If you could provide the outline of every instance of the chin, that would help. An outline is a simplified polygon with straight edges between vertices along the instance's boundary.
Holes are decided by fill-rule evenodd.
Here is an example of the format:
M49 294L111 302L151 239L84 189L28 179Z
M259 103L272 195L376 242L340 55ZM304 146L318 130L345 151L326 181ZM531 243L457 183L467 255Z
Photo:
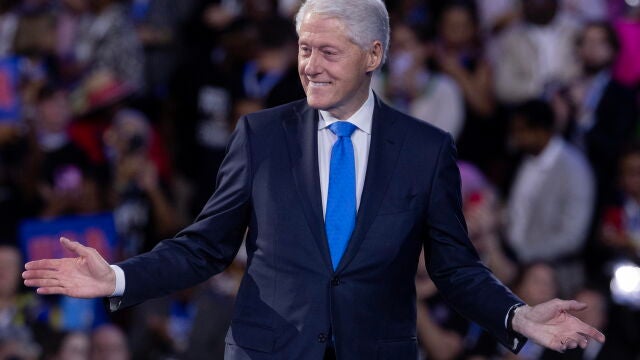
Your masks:
M310 107L321 110L325 110L331 108L331 103L322 99L318 99L317 97L311 96L307 96L307 102Z

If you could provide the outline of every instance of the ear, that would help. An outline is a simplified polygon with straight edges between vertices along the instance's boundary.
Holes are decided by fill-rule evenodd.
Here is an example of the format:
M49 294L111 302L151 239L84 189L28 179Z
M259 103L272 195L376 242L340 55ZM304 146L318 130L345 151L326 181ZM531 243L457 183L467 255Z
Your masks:
M384 51L381 41L376 40L373 44L368 53L367 60L367 72L372 72L381 66L382 61L383 57Z

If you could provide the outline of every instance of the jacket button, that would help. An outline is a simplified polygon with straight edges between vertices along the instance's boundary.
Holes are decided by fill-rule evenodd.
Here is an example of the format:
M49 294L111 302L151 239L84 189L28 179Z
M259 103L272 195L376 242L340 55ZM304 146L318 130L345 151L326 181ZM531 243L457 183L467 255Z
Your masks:
M339 277L334 277L331 281L331 285L333 286L337 286L341 284L341 281Z
M327 335L324 333L320 333L318 336L318 342L323 343L325 343L327 340Z

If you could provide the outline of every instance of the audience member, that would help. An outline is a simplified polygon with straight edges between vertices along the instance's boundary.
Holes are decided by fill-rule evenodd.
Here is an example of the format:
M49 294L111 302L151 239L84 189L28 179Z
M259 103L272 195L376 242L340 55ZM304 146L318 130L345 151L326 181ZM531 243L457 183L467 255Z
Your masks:
M402 23L398 23L393 26L388 70L375 77L374 87L383 97L396 107L419 119L430 123L452 134L454 138L458 137L464 123L464 100L460 89L456 82L449 76L436 70L433 65L435 48L435 44L432 38L428 36L426 28L411 27Z
M90 350L90 354L89 359L94 360L127 360L131 359L130 352L125 333L118 327L114 325L106 324L94 329L91 335Z
M89 0L90 9L93 15L90 20L82 23L78 31L79 37L76 44L74 58L82 68L84 73L90 73L99 69L106 69L110 71L117 77L125 80L137 89L143 87L144 71L144 57L140 40L136 35L135 28L127 13L127 9L121 0Z
M488 181L478 168L466 162L457 162L460 169L462 191L463 209L470 239L476 248L482 260L502 283L511 284L517 272L517 266L504 250L500 233L501 220L500 215L502 206L496 190Z
M37 175L38 187L43 203L40 215L50 217L68 214L81 214L94 213L103 209L104 201L100 197L99 187L91 168L87 157L83 151L71 141L68 131L68 126L71 120L71 113L67 93L60 88L50 85L42 88L38 95L36 103L36 115L33 121L33 131L37 145L32 154L34 160L38 163Z
M582 149L588 157L596 175L599 199L603 200L610 196L616 172L616 165L623 147L632 138L638 118L635 96L632 90L622 85L611 77L611 67L616 58L619 46L616 34L612 27L603 21L585 25L578 38L578 53L582 68L582 75L569 88L570 105L575 111L574 119L568 131L570 141Z
M514 24L496 39L494 52L496 93L499 100L509 104L513 104L541 96L552 87L565 84L577 75L578 69L574 48L575 38L579 25L573 20L558 12L559 0L547 0L531 1L521 0L523 16L522 20Z
M16 247L7 245L0 245L0 359L9 359L13 358L24 359L37 359L41 349L35 341L37 332L47 330L37 323L38 317L34 304L35 300L32 294L23 294L19 293L20 283L20 275L23 262L19 251Z
M625 85L637 88L640 84L640 62L637 61L640 56L640 44L637 40L640 36L640 8L639 4L632 5L629 1L625 1L624 8L625 6L624 15L612 22L620 39L621 46L619 56L615 64L613 72L613 77Z
M123 256L128 257L150 249L162 238L173 235L179 227L180 222L174 210L169 195L170 182L168 178L163 179L157 165L149 155L153 131L145 115L140 112L129 109L124 109L116 113L111 126L105 133L105 142L111 170L111 188L113 192L111 200L117 229L122 243L123 251Z
M55 52L56 58L56 64L58 68L59 81L69 86L73 85L81 74L82 69L80 64L76 61L75 48L80 35L82 24L90 21L89 6L89 0L64 0L60 2L60 7L56 15L56 32L55 30L56 42Z
M470 323L446 304L444 299L439 294L435 285L425 270L424 258L421 254L416 278L417 310L417 326L418 340L421 350L423 359L438 359L445 360L458 358L464 351L464 335Z
M19 16L15 10L16 4L20 2L16 0L10 1L3 1L0 5L0 57L5 57L13 55L13 45L18 24Z
M276 18L264 20L254 26L257 33L257 44L254 55L239 69L234 82L239 87L235 90L234 99L243 99L255 101L260 107L271 107L287 103L305 97L304 92L299 81L296 63L297 46L295 29L293 24L289 19Z
M640 145L636 143L629 145L621 157L619 164L619 186L617 199L605 207L601 221L599 237L606 250L606 254L600 254L611 260L620 257L632 260L640 260Z
M548 103L538 100L531 100L515 109L511 122L510 139L515 147L524 153L525 157L519 168L511 191L508 205L506 230L507 240L521 262L543 261L555 263L561 283L561 294L568 295L575 291L575 287L581 285L583 268L580 254L587 237L594 210L595 190L593 175L588 163L582 154L574 147L554 133L554 115Z
M502 130L496 119L496 108L492 70L488 61L485 57L483 38L480 37L477 12L471 2L460 1L445 2L438 14L435 62L438 69L453 79L461 89L464 98L465 116L464 125L456 143L460 159L474 163L493 180L497 176L496 171L503 151Z
M176 65L178 58L178 37L181 25L185 22L194 0L177 1L167 0L133 0L131 4L131 15L138 38L143 48L144 54L144 72L143 91L150 101L163 101L169 96L169 87L175 72Z
M561 0L560 5L560 11L566 15L575 19L580 22L603 21L609 17L607 5L608 0Z
M88 335L82 332L63 332L65 331L52 334L45 342L44 356L42 357L46 360L89 360L90 350L90 341Z

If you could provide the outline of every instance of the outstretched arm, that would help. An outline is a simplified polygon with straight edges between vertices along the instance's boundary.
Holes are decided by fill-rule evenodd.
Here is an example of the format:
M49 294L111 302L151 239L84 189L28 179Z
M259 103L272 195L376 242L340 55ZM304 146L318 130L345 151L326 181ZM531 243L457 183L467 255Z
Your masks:
M78 256L71 258L39 260L30 262L25 265L26 270L23 274L25 286L37 287L37 293L42 295L53 294L60 294L80 298L93 298L110 296L114 291L116 282L114 272L104 258L94 249L63 237L59 240L65 248Z
M512 329L540 345L560 352L579 347L586 348L589 341L594 340L601 343L605 342L605 336L599 331L574 317L570 312L584 310L588 305L572 300L563 300L556 299L531 307L525 305L517 309L512 320Z
M456 154L452 139L448 139L441 148L430 201L428 221L429 231L429 240L425 242L425 262L430 275L445 299L462 315L478 323L496 337L499 342L514 352L518 352L525 343L516 335L520 334L539 344L557 351L562 351L579 346L584 347L590 339L603 342L605 337L600 332L577 319L570 312L584 309L587 305L573 301L554 300L533 307L525 306L516 309L511 322L511 332L505 320L507 314L512 307L523 302L493 276L489 270L481 263L475 250L468 237L462 211L459 171L455 163Z
M248 138L249 127L246 117L240 120L228 146L227 153L219 171L217 188L194 223L180 232L174 238L161 241L152 251L135 256L117 264L126 275L126 288L114 309L124 308L152 298L190 287L224 270L233 260L242 242L250 215L251 173L251 160ZM38 287L38 294L60 294L83 298L108 297L114 293L116 275L109 265L94 249L63 239L61 244L79 256L75 258L42 260L27 264L24 276L26 286Z

